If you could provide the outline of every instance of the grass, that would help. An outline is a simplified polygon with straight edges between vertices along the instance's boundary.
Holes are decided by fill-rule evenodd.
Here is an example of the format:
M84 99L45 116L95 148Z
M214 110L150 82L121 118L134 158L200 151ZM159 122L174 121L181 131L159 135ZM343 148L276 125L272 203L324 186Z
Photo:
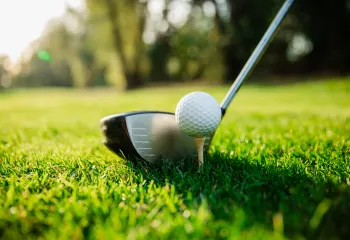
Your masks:
M163 88L138 90L127 94L106 90L74 90L54 89L16 90L0 94L0 236L5 239L229 239L346 239L350 231L350 81L346 80L330 80L316 83L307 83L276 87L264 87L244 86L230 107L215 137L203 172L166 167L157 168L141 164L133 166L130 162L118 158L101 144L99 121L103 116L119 112L150 109L173 111L179 99L189 91L200 90L209 92L221 101L229 87L181 87L174 89Z

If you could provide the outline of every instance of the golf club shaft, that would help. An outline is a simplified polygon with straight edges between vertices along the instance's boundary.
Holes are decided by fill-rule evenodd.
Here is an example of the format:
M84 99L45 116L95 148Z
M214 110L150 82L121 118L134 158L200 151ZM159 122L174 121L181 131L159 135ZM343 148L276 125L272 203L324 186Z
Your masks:
M262 56L275 35L280 25L294 1L295 0L286 0L274 19L267 30L257 46L254 51L237 77L230 89L221 103L222 115L224 115L228 106L229 106L231 102L235 96L244 80L248 77Z

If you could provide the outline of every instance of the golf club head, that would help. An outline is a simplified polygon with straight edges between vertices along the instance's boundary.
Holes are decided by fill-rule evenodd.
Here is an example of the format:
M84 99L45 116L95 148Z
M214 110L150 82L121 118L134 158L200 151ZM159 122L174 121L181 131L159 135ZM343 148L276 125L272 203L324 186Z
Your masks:
M153 164L158 164L164 161L176 162L184 159L197 157L197 149L195 143L194 138L189 136L180 130L176 122L174 113L155 111L139 111L135 112L131 112L118 114L107 116L101 119L100 124L104 138L104 143L107 148L122 158L133 161L141 159ZM205 138L204 152L207 152L213 136Z

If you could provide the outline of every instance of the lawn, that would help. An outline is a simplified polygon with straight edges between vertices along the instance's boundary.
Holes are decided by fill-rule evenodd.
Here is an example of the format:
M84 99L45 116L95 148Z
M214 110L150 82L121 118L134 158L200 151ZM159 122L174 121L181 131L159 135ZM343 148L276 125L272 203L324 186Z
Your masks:
M207 91L221 101L229 86L212 87L211 86L145 89L123 94L112 89L80 90L48 89L16 90L0 93L0 236L5 239L221 239L346 239L350 231L350 81L342 79L290 85L261 87L246 84L232 103L214 138L203 172L189 169L163 167L157 168L142 164L134 165L117 157L101 144L102 138L99 127L99 120L106 115L133 110L164 110L173 112L179 99L188 92L198 90Z

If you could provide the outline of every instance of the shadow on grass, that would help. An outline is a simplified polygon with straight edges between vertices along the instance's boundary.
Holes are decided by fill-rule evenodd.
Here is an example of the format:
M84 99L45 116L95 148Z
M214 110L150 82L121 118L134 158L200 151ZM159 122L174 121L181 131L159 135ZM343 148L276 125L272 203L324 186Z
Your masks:
M296 163L283 166L264 164L263 159L253 163L247 159L224 156L220 154L213 154L207 157L203 171L198 171L194 164L187 161L177 166L170 165L158 167L152 166L143 162L134 163L129 165L137 175L142 175L145 180L154 180L158 185L173 184L178 194L182 194L185 204L190 207L196 207L205 199L216 220L235 221L234 217L236 209L243 209L247 218L245 224L248 228L258 223L263 225L269 229L274 230L273 218L282 214L283 218L283 231L286 236L292 238L321 239L347 239L349 233L350 219L350 187L346 184L340 184L335 181L318 179L307 174L303 168Z

